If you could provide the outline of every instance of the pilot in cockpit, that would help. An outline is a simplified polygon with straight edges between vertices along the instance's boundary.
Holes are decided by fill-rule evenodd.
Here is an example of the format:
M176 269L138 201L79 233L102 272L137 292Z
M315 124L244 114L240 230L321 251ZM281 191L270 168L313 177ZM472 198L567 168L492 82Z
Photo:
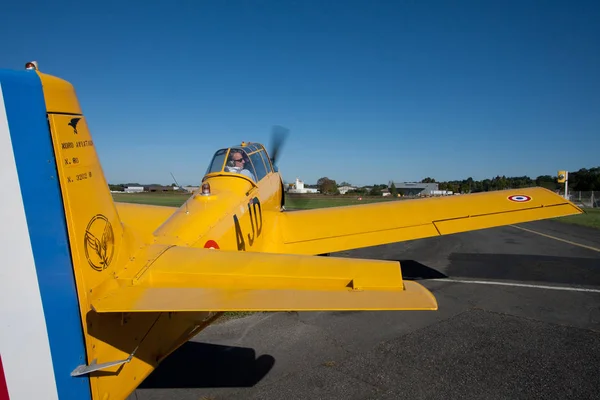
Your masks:
M226 171L231 172L239 173L243 175L247 176L254 181L256 181L254 174L245 166L247 161L245 156L241 150L231 149L229 156L229 160L227 164Z

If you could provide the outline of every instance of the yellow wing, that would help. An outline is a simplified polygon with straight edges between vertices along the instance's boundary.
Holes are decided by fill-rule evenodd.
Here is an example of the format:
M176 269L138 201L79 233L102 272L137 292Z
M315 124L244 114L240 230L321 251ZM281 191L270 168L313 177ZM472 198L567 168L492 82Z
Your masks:
M562 197L544 188L529 188L516 190L508 190L434 198L403 200L352 206L283 212L279 226L281 230L281 245L278 252L300 254L319 254L449 234L582 213L583 211Z
M153 245L148 248L148 256L138 257L140 263L126 269L138 272L130 276L120 276L99 290L91 302L92 307L97 313L112 312L229 311L354 310L437 310L437 302L433 295L417 282L403 281L399 262L342 258L289 255L213 250L207 249ZM154 259L150 265L143 264L149 259Z
M114 202L115 205L120 218L124 225L128 225L135 229L138 232L144 235L150 235L178 209L173 207L139 204Z

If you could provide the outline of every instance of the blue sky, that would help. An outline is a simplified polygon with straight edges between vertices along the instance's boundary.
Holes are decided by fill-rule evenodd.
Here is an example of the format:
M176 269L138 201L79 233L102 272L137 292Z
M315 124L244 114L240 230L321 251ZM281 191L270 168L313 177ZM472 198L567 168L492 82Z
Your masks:
M279 124L291 129L279 165L286 180L302 179L311 184L323 176L360 185L398 181L414 181L430 176L438 180L526 175L556 174L556 170L600 166L600 1L415 1L254 0L240 1L130 1L122 2L30 1L4 3L0 27L2 68L21 69L26 61L37 60L42 70L74 83L109 182L171 183L171 171L181 184L198 184L215 150L245 140L268 144L271 125Z

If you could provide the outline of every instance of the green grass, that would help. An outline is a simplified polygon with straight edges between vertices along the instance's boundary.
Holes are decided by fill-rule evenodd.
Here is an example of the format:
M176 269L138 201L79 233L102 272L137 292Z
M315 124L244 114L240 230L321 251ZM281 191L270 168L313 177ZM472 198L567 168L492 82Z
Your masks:
M600 229L600 208L586 208L584 214L556 218L556 220L562 222L566 223L580 225Z
M191 194L187 193L152 192L146 193L112 193L114 200L118 202L142 204L165 206L179 207L189 198Z
M295 209L311 209L344 206L365 204L397 200L397 198L385 197L362 197L362 200L358 200L358 196L326 196L322 195L318 196L312 195L287 195L285 201L286 209L292 210Z
M358 200L358 196L335 196L313 195L286 195L286 209L311 209L353 205L395 200L394 198L386 197L363 197L362 200ZM145 192L143 193L113 193L113 199L118 202L144 204L166 206L179 207L192 195L188 193L158 192L149 193Z
M388 201L399 201L402 200L388 197L363 197L362 200L358 200L358 196L336 196L314 195L309 194L305 195L286 195L286 209L290 210L311 209L343 206L374 203ZM191 196L187 193L154 192L152 193L132 193L128 194L118 193L113 193L114 200L120 202L179 207ZM557 218L555 220L566 223L586 226L598 229L600 229L600 209L596 208L586 208L584 214Z

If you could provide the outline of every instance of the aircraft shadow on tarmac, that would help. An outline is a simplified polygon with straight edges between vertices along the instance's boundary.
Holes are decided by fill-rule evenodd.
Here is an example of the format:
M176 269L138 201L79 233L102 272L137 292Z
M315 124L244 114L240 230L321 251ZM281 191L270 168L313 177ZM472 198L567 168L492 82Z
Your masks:
M403 279L408 280L416 280L437 279L448 278L448 276L435 269L422 264L420 262L413 260L394 260L400 263L402 275Z
M190 341L183 345L169 356L139 385L138 389L194 388L253 387L274 367L275 359L269 355L262 355L256 358L256 352L250 348L209 344Z
M598 258L561 257L556 256L509 254L488 254L454 253L447 258L450 262L446 273L452 277L461 277L477 279L541 282L560 284L594 286L600 286L600 266Z
M448 258L449 264L444 273L413 260L398 260L401 264L402 275L404 280L418 280L456 278L465 278L486 280L511 281L518 281L588 286L600 286L600 265L597 258L562 257L538 255L502 254L452 253Z

